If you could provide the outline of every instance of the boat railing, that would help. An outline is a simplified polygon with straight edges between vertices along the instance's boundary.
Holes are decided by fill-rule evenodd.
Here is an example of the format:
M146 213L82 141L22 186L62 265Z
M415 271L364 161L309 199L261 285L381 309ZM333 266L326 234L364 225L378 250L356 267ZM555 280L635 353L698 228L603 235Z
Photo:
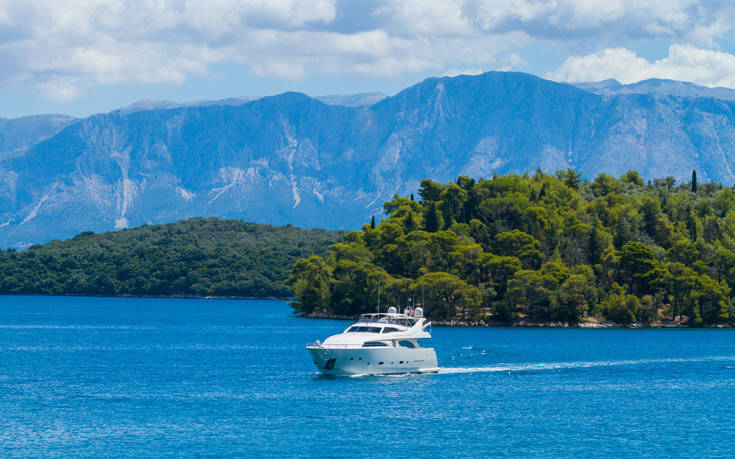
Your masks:
M400 325L404 325L400 323L391 319L366 318L361 317L358 321L358 323L376 323L385 324Z
M311 347L327 349L334 348L348 349L351 348L355 349L358 348L363 348L362 343L357 344L323 344L318 342L318 341L307 345L307 347Z
M411 328L416 323L416 319L406 319L402 320L400 319L396 320L388 318L383 317L379 318L373 317L367 317L361 316L357 323L371 323L382 324L397 325Z

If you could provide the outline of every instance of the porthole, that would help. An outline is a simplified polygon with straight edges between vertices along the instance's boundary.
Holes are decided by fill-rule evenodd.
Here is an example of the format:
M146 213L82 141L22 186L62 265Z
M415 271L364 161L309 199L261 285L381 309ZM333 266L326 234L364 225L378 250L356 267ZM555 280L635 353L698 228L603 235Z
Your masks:
M354 360L354 357L351 357L350 360Z
M405 362L401 361L400 360L399 364L403 364Z
M383 365L385 363L383 362L379 362L379 365Z

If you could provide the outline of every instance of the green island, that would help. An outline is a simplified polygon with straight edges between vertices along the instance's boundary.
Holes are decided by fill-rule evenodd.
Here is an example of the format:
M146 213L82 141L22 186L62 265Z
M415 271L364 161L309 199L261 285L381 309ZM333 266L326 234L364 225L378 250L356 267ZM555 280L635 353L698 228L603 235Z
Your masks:
M292 305L300 315L316 317L351 317L391 305L421 305L435 322L465 325L500 324L530 325L555 324L609 324L651 326L731 326L734 318L731 287L735 282L735 191L718 183L697 184L695 171L690 182L679 184L671 177L645 182L636 171L629 171L618 178L602 173L589 182L571 168L552 174L496 175L489 179L458 178L455 183L441 184L429 179L423 180L416 199L397 195L383 206L387 218L376 226L374 222L348 234L346 240L331 245L326 256L314 255L297 260L288 279L296 300Z
M166 225L153 225L99 234L84 232L71 239L33 246L23 251L8 250L0 252L0 294L84 295L99 296L260 297L292 297L291 291L284 283L295 260L315 254L326 254L328 246L344 238L346 232L336 231L299 229L289 225L280 227L214 218L194 218Z

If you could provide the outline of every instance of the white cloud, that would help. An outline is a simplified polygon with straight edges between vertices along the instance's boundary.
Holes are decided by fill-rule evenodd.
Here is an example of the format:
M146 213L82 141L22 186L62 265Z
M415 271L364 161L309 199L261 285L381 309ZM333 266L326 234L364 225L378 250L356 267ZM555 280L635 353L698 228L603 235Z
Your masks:
M735 55L725 52L699 48L689 45L672 45L666 58L650 61L625 48L606 49L596 53L580 57L570 57L556 70L546 75L553 80L573 82L596 81L613 78L623 83L631 83L650 78L658 78L688 81L711 87L720 86L735 88Z
M709 22L708 9L705 4L714 2L690 0L609 0L605 1L573 0L521 0L502 2L488 1L478 1L476 21L485 29L521 28L532 35L542 37L568 38L570 34L575 35L592 35L596 37L616 36L620 39L678 34L686 31L700 21Z
M79 90L76 86L68 84L62 81L56 80L52 80L37 84L37 86L46 97L57 102L68 102L75 99L79 96Z
M608 0L601 2L579 0L379 0L371 4L349 0L91 0L0 0L0 84L31 84L55 100L71 100L93 86L130 82L179 84L194 76L208 73L214 63L238 62L255 75L298 78L329 74L388 76L427 71L446 74L492 68L515 69L528 67L518 48L541 43L580 54L602 48L606 51L571 59L553 74L563 79L578 71L595 72L589 62L603 63L618 74L645 74L663 69L690 68L685 74L695 74L694 62L720 63L711 70L696 75L700 82L727 80L725 60L719 53L698 48L716 49L719 39L733 31L735 5L709 0ZM682 43L664 62L648 62L615 45L653 38Z
M286 62L269 62L262 64L254 64L252 67L253 72L257 75L264 76L276 76L286 78L299 78L305 75L305 71L304 66L298 63Z
M513 70L521 69L527 66L528 64L521 56L516 53L512 53L508 55L507 60L506 67L509 69L515 69Z

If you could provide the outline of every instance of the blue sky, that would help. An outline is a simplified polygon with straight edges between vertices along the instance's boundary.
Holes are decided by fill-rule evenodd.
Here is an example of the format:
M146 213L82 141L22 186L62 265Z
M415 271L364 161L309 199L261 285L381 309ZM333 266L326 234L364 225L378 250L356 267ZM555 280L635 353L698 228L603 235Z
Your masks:
M296 0L130 0L0 0L0 117L14 117L38 113L64 113L79 117L107 111L144 99L164 99L178 102L239 96L263 96L293 90L318 95L379 91L390 95L429 76L472 74L492 70L520 70L558 81L596 81L612 77L626 83L654 77L691 81L703 85L735 88L735 2L679 0L451 0L434 1Z

